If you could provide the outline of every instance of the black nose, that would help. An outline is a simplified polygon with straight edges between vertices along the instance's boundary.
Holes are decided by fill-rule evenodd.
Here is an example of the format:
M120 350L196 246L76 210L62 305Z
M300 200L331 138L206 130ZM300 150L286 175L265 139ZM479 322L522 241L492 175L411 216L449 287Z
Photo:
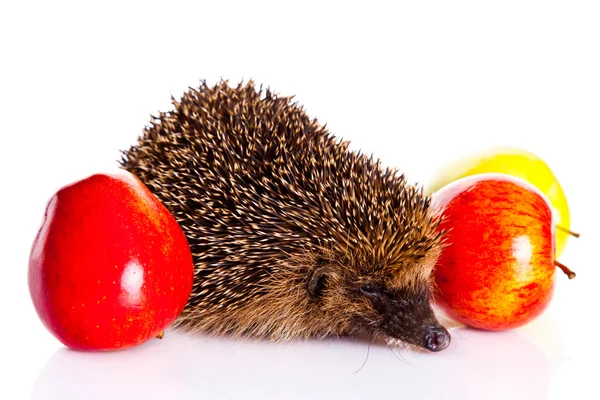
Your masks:
M424 343L424 347L430 351L437 352L445 349L449 346L451 339L449 332L445 328L441 326L431 326L428 330Z

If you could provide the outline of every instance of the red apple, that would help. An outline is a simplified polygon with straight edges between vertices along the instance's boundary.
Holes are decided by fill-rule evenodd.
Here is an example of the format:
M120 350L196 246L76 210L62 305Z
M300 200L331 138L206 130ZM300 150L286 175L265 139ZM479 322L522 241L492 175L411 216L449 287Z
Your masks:
M520 326L535 318L547 307L553 295L555 264L555 226L550 203L540 191L524 180L503 174L486 173L460 179L444 187L433 195L432 206L443 214L440 229L446 231L446 246L443 250L434 273L436 288L436 303L452 318L468 326L491 330L502 330Z
M182 230L174 218L140 180L124 170L121 174L97 174L62 188L49 200L43 222L31 249L28 278L30 293L37 313L48 330L68 347L84 350L110 350L136 346L158 335L166 329L182 311L190 295L193 281L193 266L190 248Z

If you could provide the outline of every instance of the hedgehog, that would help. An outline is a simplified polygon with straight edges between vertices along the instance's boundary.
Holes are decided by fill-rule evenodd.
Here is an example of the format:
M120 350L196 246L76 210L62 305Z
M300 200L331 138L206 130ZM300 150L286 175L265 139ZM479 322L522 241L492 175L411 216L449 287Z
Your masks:
M340 337L366 338L383 343L440 351L449 346L451 336L436 317L432 305L432 272L443 245L443 234L438 228L440 217L431 207L431 200L418 185L408 183L405 175L390 167L383 168L381 160L350 149L350 142L337 138L290 97L259 87L251 80L232 85L225 79L211 87L203 80L197 88L189 87L179 100L172 98L172 110L153 116L133 146L122 152L119 166L137 176L171 212L186 235L193 257L195 272L193 289L186 307L174 323L173 328L206 334L283 341L313 338Z

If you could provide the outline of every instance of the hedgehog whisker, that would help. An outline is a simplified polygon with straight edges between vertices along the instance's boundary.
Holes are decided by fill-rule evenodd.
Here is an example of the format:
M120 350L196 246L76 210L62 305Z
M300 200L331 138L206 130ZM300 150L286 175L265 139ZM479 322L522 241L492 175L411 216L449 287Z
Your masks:
M386 344L392 353L397 359L406 364L410 366L414 366L412 364L405 359L400 351L401 349L406 350L407 350L409 346L405 343L397 339L392 339L391 341L389 340L385 340Z
M369 357L370 349L372 341L372 338L371 338L368 343L367 353L365 359L363 363L359 369L352 374L354 374L358 373L366 364Z

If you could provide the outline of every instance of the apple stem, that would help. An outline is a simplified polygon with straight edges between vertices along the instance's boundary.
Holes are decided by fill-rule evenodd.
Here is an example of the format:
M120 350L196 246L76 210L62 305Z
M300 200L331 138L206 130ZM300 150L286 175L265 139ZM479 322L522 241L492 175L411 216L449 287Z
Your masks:
M156 337L158 339L163 339L163 338L165 334L164 330L163 332L159 333Z
M580 236L580 234L569 230L565 228L558 225L557 224L557 229L558 229L570 235L576 237L574 238L579 238Z
M555 260L554 262L555 266L559 267L568 277L570 279L576 278L574 277L576 276L575 272L571 271L568 267L561 263Z

